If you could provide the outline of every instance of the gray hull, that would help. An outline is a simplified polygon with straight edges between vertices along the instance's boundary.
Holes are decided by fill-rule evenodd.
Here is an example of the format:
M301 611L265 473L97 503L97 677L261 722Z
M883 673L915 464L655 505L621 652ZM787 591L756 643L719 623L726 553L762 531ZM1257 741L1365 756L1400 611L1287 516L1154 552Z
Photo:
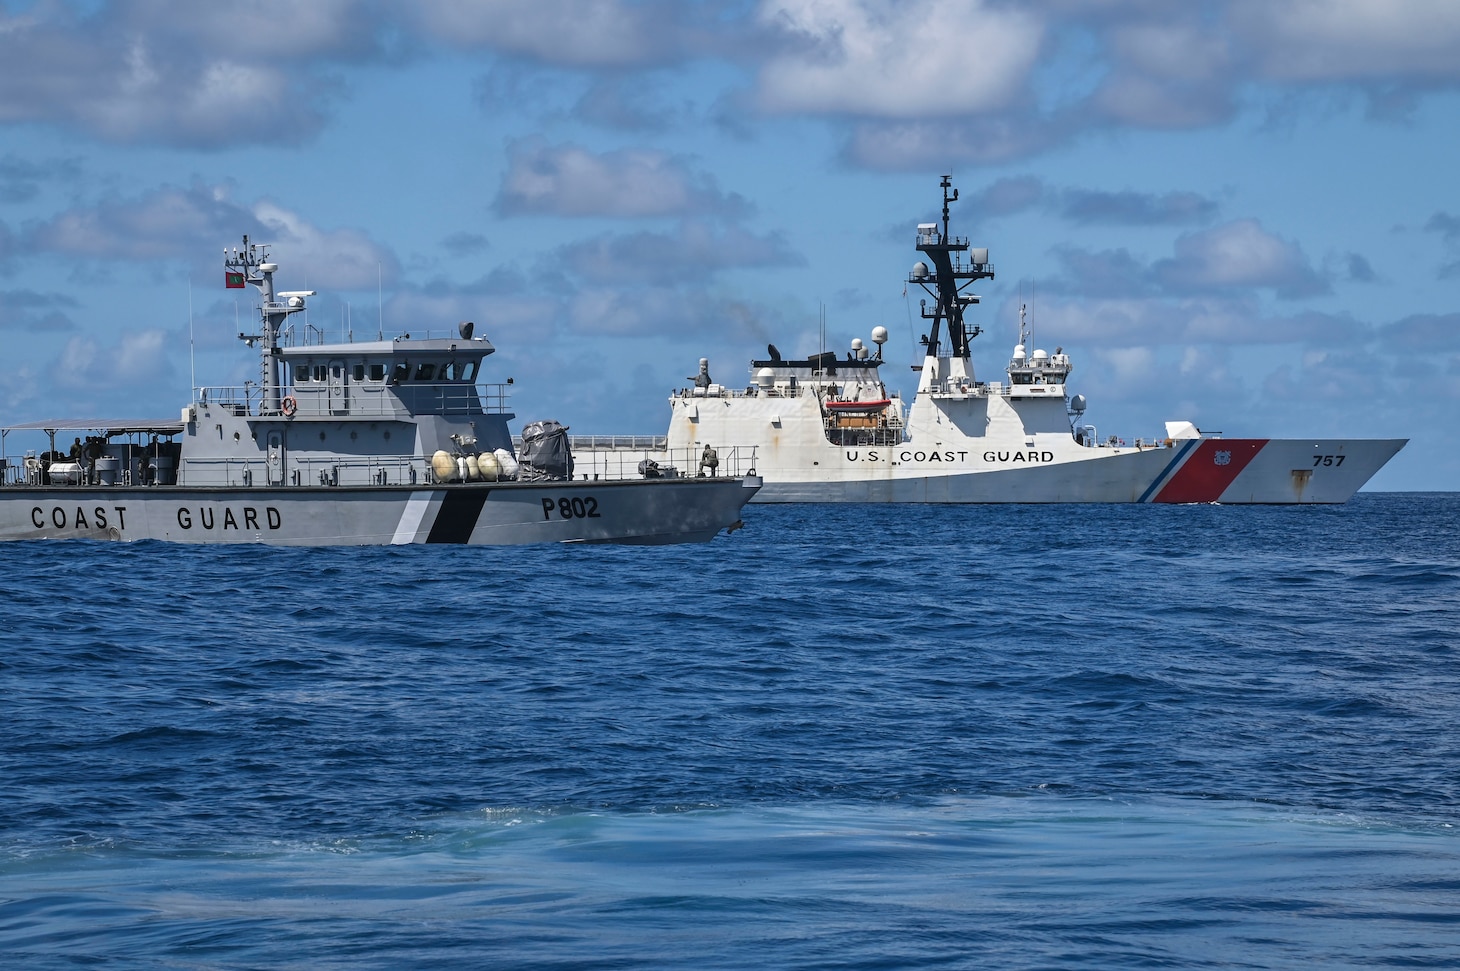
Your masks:
M758 477L739 478L688 478L668 480L578 481L344 488L322 487L233 488L227 487L19 487L0 490L0 541L89 538L129 541L148 539L193 544L254 543L283 546L394 545L421 543L504 545L562 542L661 544L708 541L723 529L737 527L741 509L761 485Z

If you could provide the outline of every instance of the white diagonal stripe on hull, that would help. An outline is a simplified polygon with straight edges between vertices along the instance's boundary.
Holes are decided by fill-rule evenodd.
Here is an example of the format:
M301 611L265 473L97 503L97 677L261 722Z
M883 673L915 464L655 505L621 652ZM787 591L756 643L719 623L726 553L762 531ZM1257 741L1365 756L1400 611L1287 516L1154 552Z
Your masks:
M399 523L391 541L391 545L402 545L414 543L420 530L421 524L431 504L434 493L427 491L412 493L404 509Z

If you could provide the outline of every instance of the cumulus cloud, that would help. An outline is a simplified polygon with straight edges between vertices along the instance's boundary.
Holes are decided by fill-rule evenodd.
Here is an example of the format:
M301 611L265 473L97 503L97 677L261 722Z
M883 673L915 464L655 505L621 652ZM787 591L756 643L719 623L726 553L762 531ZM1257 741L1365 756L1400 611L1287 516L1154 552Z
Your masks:
M74 158L56 158L38 162L8 154L0 158L0 203L18 203L28 201L39 195L42 185L49 183L74 184L80 180L82 171L81 161Z
M971 0L763 0L757 14L762 24L780 33L785 46L762 65L757 83L758 102L772 113L820 113L901 119L941 118L1000 109L1017 99L1026 82L1042 42L1043 26L1038 19L1017 9Z
M1239 294L1267 288L1282 298L1296 298L1329 292L1327 280L1313 269L1297 245L1266 232L1256 220L1245 219L1177 237L1173 256L1147 264L1126 250L1091 251L1069 246L1054 249L1062 271L1045 285L1049 292L1102 297L1187 296L1222 293ZM1360 272L1368 265L1360 259Z
M1460 81L1460 64L1454 53L1460 46L1460 7L1449 0L1291 0L1282 4L1263 0L1229 0L1228 20L1238 36L1250 47L1265 78L1307 82L1411 81Z
M663 65L715 46L714 29L735 30L733 21L717 25L715 4L688 4L675 0L475 0L420 0L414 5L416 22L431 36L456 47L491 50L552 65L580 68L618 68Z
M1217 201L1197 193L1180 191L1157 194L1132 191L1110 191L1050 186L1034 176L1002 177L965 199L964 204L976 219L1010 215L1037 208L1079 225L1109 225L1142 226L1178 225L1204 222L1215 216L1219 208Z
M1159 195L1129 191L1112 192L1074 189L1064 191L1060 197L1060 215L1074 223L1136 226L1177 225L1206 221L1216 214L1219 205L1213 200L1193 192L1172 192Z
M657 150L632 149L595 153L576 145L549 145L542 139L530 138L509 146L509 167L503 180L495 206L505 215L546 214L579 217L650 217L704 215L737 218L748 213L750 206L740 195L721 193L710 176L693 173L684 160Z
M1380 328L1384 343L1412 351L1460 351L1460 313L1442 314L1417 314L1406 317Z
M318 62L356 58L372 47L369 5L362 0L327 0L303 5L274 0L250 6L250 21L269 25L267 30L240 27L235 11L210 5L181 5L160 0L135 0L102 6L87 16L68 3L42 3L14 16L0 15L0 108L0 122L43 122L75 127L103 140L213 147L263 140L297 142L312 136L323 124L326 104L336 87L317 68Z
M462 257L475 255L484 251L491 246L487 237L481 234L466 232L454 233L443 239L441 245L449 254L455 257Z
M28 231L28 239L36 248L66 255L102 259L150 260L194 257L205 248L210 254L242 232L256 233L262 226L252 213L230 200L225 188L196 185L186 188L162 187L136 199L108 201L93 206L70 209Z
M173 365L164 350L175 341L175 336L162 329L148 329L121 334L116 344L102 345L89 336L78 335L68 340L57 359L48 369L59 387L97 395L116 388L135 387L139 381L146 381L149 387L162 383L173 374Z
M1152 269L1155 277L1168 290L1188 292L1240 288L1271 288L1279 297L1294 298L1326 293L1329 285L1312 268L1298 246L1266 232L1257 220L1243 219L1204 231L1183 235L1177 239L1173 258L1159 262Z
M352 229L323 230L293 211L266 200L253 205L252 212L264 228L265 238L275 247L271 255L286 267L291 279L309 287L320 286L341 289L370 289L386 281L393 281L399 274L399 264L393 253L370 240L364 232Z
M1146 21L1118 24L1104 36L1111 71L1091 97L1091 108L1109 120L1142 127L1161 128L1190 128L1223 121L1233 114L1235 107L1230 81L1233 56L1227 37L1194 17L1188 22Z
M1289 315L1266 316L1254 299L1233 297L1155 298L1123 297L1099 298L1072 298L1062 295L1041 299L1038 310L1038 327L1041 333L1056 333L1064 343L1104 347L1151 347L1163 345L1260 345L1297 344L1313 346L1361 345L1373 337L1372 329L1351 317L1311 312Z
M1443 211L1434 213L1424 226L1425 231L1439 233L1446 242L1454 242L1460 239L1460 218Z
M397 66L443 46L491 55L494 74L508 64L574 81L575 117L619 130L662 131L664 113L647 95L652 73L693 64L730 65L723 96L743 106L741 125L760 115L820 116L848 125L844 154L856 164L887 169L1003 162L1039 153L1102 128L1176 128L1221 124L1252 100L1291 91L1363 90L1374 104L1407 104L1428 91L1460 84L1460 8L1449 0L1213 0L1205 4L1052 0L758 0L423 0L410 6L367 0L258 0L243 26L232 8L167 0L121 0L101 5L42 0L0 17L0 123L43 123L72 127L107 141L211 148L254 143L303 142L318 133L346 88L335 73L363 63ZM1052 72L1050 61L1067 56L1079 69Z
M570 325L577 331L597 335L659 335L678 336L713 333L721 337L764 340L769 330L765 322L776 317L770 309L752 302L719 294L702 293L690 300L682 289L671 287L642 287L633 289L611 288L590 288L575 294L569 309Z
M399 273L397 257L356 229L323 230L291 210L267 200L244 206L231 200L227 187L195 185L185 188L165 186L136 199L104 202L94 206L71 209L28 230L27 243L37 249L92 259L147 261L173 259L214 266L223 245L235 245L246 232L255 242L276 245L273 256L285 265L285 272L303 288L317 285L342 289L374 289L380 280L393 280Z
M63 294L41 293L31 290L0 291L0 330L43 332L67 331L75 329L75 324L64 310L77 307L78 303L72 298Z
M701 281L726 268L774 265L800 265L805 262L779 235L757 236L739 227L731 227L721 230L703 222L692 221L682 224L672 233L644 233L604 236L564 247L558 252L561 263L579 277L594 284L672 282L680 284Z

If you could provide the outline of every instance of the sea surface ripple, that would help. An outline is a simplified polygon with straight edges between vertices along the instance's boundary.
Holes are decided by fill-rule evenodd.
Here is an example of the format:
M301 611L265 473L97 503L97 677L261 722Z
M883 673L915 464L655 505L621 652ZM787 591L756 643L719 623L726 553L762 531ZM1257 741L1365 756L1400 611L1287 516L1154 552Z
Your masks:
M612 547L284 549L69 542L7 544L0 610L0 963L7 967L314 968L1351 968L1460 966L1460 494L1361 494L1343 507L1095 506L749 506L745 530L697 547Z

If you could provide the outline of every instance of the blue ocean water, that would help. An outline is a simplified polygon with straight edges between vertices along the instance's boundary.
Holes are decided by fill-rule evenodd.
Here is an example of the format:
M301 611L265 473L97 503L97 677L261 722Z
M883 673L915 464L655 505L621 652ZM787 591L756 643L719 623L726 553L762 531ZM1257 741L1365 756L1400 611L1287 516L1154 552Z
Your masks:
M1361 494L1342 508L750 506L745 530L698 547L279 549L64 543L7 543L0 607L0 964L5 967L288 968L1441 968L1460 960L1460 494Z

